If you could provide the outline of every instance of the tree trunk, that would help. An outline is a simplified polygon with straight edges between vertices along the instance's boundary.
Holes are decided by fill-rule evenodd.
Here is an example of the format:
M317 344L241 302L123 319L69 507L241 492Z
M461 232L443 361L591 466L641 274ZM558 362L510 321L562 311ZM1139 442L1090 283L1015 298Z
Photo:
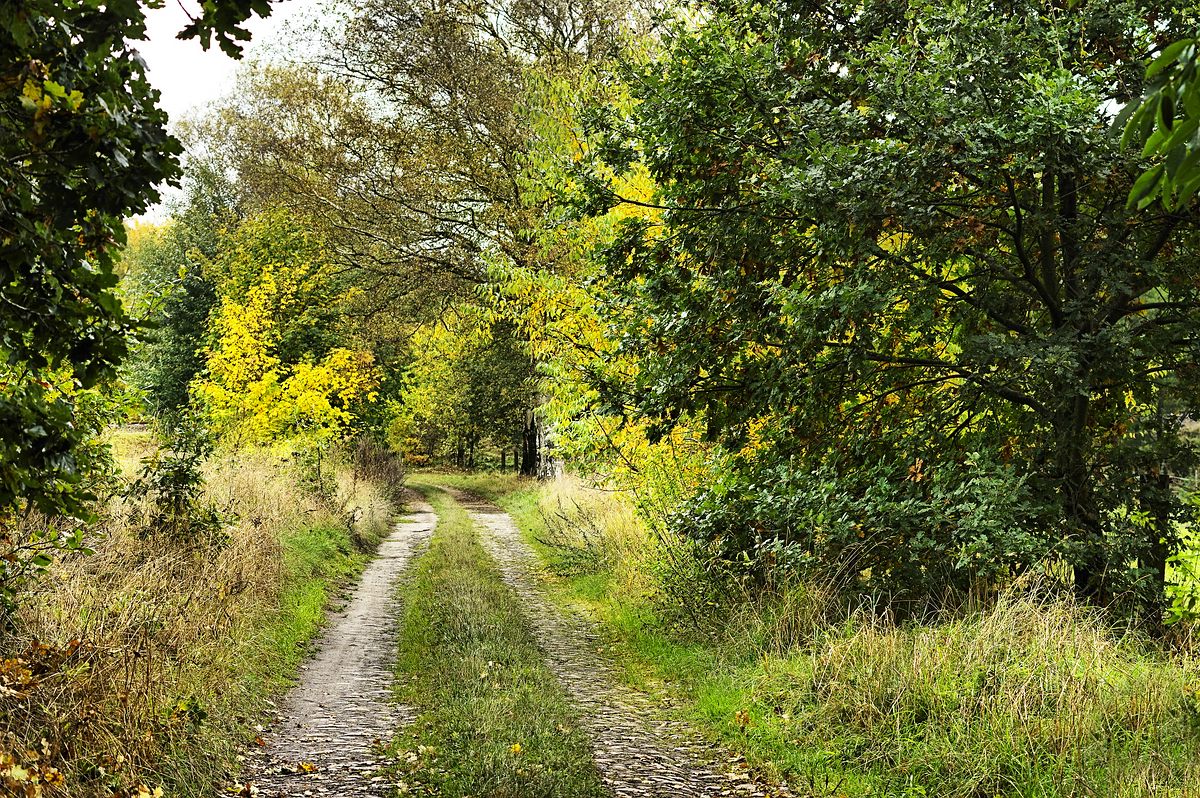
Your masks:
M1175 534L1172 520L1161 512L1149 530L1150 537L1142 564L1145 570L1151 574L1151 582L1146 591L1146 598L1143 610L1143 624L1147 631L1157 633L1163 631L1164 612L1167 608L1166 579L1168 562ZM1170 473L1165 467L1147 478L1154 484L1151 502L1154 506L1163 507L1169 500L1174 491Z
M456 448L455 465L459 468L463 468L465 462L463 441L461 437L457 439Z
M522 476L537 476L539 463L539 430L534 412L531 410L526 412L524 425L522 433L522 453L520 471Z
M500 452L501 458L500 469L500 473L505 473L507 466L507 452L506 448L502 446Z
M475 455L477 439L477 435L472 432L468 438L467 470L474 470L475 466Z
M1077 597L1090 604L1105 605L1109 599L1105 583L1106 561L1103 531L1095 501L1092 477L1087 459L1087 421L1090 410L1090 397L1076 393L1058 409L1054 426L1056 443L1055 474L1063 504L1063 514L1068 534L1074 537L1077 545L1072 564L1074 588Z

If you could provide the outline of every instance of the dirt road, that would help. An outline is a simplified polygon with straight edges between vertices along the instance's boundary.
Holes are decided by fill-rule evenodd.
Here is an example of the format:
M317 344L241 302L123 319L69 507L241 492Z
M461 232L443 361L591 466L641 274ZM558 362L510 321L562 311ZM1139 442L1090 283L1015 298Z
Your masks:
M397 581L432 534L437 519L428 505L417 503L380 546L377 557L368 566L348 605L337 615L315 645L316 655L302 670L300 681L289 693L280 708L279 720L263 737L266 745L251 757L241 781L253 785L259 796L341 796L345 798L364 798L390 795L393 786L375 776L377 742L387 742L398 728L411 719L409 711L391 700L396 651Z
M264 737L266 745L253 756L243 779L261 796L342 796L346 798L381 798L393 794L395 786L379 775L378 744L390 740L399 728L413 720L412 711L391 701L397 643L397 581L430 538L438 518L424 503L396 527L364 574L351 602L317 642L315 657L306 665L300 682L281 705L279 720ZM536 556L506 512L459 491L441 488L464 507L478 528L485 549L496 562L504 580L518 598L551 672L576 706L603 784L615 798L716 798L723 796L788 797L787 788L764 788L735 763L722 765L724 760L664 714L645 695L621 686L597 649L596 633L588 620L565 613L546 598L539 581Z
M539 587L536 574L536 556L508 514L457 490L445 489L467 509L480 529L485 548L498 564L506 582L519 597L553 673L579 708L581 722L591 737L594 757L604 784L616 798L714 798L718 796L787 796L785 788L769 791L754 783L742 769L715 767L713 752L706 750L677 723L661 715L643 694L622 687L598 652L595 631L585 619L568 616L548 601Z

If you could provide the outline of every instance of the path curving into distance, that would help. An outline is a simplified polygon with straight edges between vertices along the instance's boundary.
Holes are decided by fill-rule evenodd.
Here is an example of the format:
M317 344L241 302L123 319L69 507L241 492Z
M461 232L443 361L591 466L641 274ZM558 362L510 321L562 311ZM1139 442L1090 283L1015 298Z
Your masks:
M315 644L316 655L306 665L297 684L280 704L278 721L262 738L265 745L250 756L240 782L248 786L242 793L271 798L289 796L340 796L344 798L381 798L393 792L393 785L374 775L381 764L377 755L378 743L387 743L401 726L412 721L412 711L392 701L399 612L396 583L432 534L437 518L428 504L412 503L412 511L393 527L364 573L348 605L333 620Z
M506 583L518 595L550 668L579 709L581 724L591 739L595 762L605 785L615 798L715 798L719 796L782 797L791 795L784 787L769 790L751 781L747 774L736 769L726 772L712 765L712 754L697 743L695 737L682 731L678 724L663 717L646 696L619 685L614 674L597 652L597 633L584 618L566 615L547 600L538 585L535 551L524 540L511 518L497 507L455 489L441 487L465 508L479 528L484 547L496 562Z

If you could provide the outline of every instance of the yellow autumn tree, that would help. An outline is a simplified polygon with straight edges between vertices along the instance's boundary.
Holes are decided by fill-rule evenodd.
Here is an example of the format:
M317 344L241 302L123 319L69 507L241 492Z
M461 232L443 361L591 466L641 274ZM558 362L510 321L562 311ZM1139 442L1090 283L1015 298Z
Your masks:
M212 320L210 341L205 348L206 371L192 387L218 433L229 441L262 443L287 440L319 444L342 435L353 427L366 405L375 401L380 375L373 354L365 348L354 346L340 326L340 309L350 290L338 284L327 251L318 239L280 211L251 218L226 237L219 256L207 265L219 293L219 304Z

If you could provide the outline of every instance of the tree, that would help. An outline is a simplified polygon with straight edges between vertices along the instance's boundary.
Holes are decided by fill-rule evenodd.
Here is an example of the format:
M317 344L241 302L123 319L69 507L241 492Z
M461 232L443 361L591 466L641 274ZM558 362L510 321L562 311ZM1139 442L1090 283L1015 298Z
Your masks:
M204 273L203 264L217 257L224 229L236 227L241 216L232 188L221 175L194 159L187 170L187 197L174 209L170 222L135 238L132 234L119 264L123 270L121 288L126 307L136 318L153 319L153 327L141 332L127 367L132 382L144 392L147 409L157 417L175 421L190 405L189 386L205 367L201 343L207 335L211 313L219 300L212 276Z
M637 17L625 2L440 3L361 0L353 5L350 23L329 40L320 63L296 68L261 67L244 74L237 94L197 131L230 142L225 151L251 206L284 205L321 230L341 265L363 289L352 312L357 322L377 338L401 339L417 324L435 324L490 280L489 267L503 261L534 269L545 264L543 247L533 241L537 218L547 210L551 199L536 184L531 153L539 144L532 118L538 98L531 87L547 79L566 83L616 53L627 28Z
M611 321L626 353L643 353L632 384L599 383L604 398L665 434L685 418L699 418L733 456L731 473L701 491L675 521L731 562L785 562L892 598L894 607L1007 579L1041 565L1067 564L1078 594L1101 604L1137 599L1156 617L1177 522L1188 515L1169 482L1191 459L1177 432L1184 415L1196 412L1200 287L1195 280L1196 220L1183 212L1132 213L1124 206L1140 164L1111 138L1109 109L1141 94L1144 54L1180 35L1187 14L1155 3L1050 5L1030 0L984 11L965 4L910 6L801 3L784 16L774 7L736 2L707 6L702 20L677 27L667 53L630 77L635 109L597 124L592 195L620 203L605 175L642 160L658 183L661 220L629 219L608 252Z
M109 374L124 355L131 323L113 292L115 253L124 240L123 218L141 212L158 197L156 185L176 177L179 146L165 131L166 120L132 43L145 36L144 12L137 0L117 0L101 4L76 0L32 0L0 6L0 278L0 346L5 364L0 392L0 422L6 431L0 451L0 513L8 514L25 503L52 514L83 514L83 498L71 487L79 482L72 453L85 433L72 422L71 393L54 390L50 372L63 368L78 386L92 386ZM233 38L247 38L239 24L253 13L267 14L267 0L212 0L183 34L207 41L215 36L223 48L237 49Z
M569 76L617 52L624 22L634 19L627 4L608 0L483 3L472 0L450 3L355 0L348 25L328 35L318 64L299 67L260 66L242 74L237 92L197 129L197 135L227 141L226 156L251 201L261 207L282 203L321 227L332 248L375 289L371 294L393 305L415 293L424 299L453 295L449 304L429 302L444 310L487 279L486 259L495 253L522 263L533 259L526 236L532 219L520 173L531 146L527 86L530 76L550 74Z
M501 452L501 463L507 463L507 452L514 451L513 465L527 475L537 475L537 455L528 439L528 419L536 404L534 365L522 341L513 335L512 325L479 305L463 304L437 324L420 328L413 336L411 363L394 417L392 434L398 445L408 456L430 460L447 459L462 468L475 468L483 448L490 445Z
M279 211L252 216L221 238L216 257L202 267L220 299L207 324L207 345L202 352L205 368L190 386L218 432L232 440L264 442L290 440L319 445L344 435L361 416L362 408L375 400L380 376L372 352L361 346L343 328L341 319L347 287L330 268L328 253L320 239Z

